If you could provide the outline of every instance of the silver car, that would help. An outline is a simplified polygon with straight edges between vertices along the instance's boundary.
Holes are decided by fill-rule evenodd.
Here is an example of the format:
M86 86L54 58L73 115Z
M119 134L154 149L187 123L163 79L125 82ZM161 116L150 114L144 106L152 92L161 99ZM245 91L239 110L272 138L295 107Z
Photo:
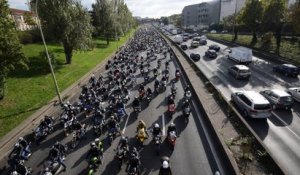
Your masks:
M249 67L248 67L244 65L233 65L235 66L230 66L232 67L228 68L228 73L232 75L235 79L246 79L248 80L250 78L251 74Z
M231 98L233 102L242 112L245 117L258 118L267 118L271 116L272 109L271 106L270 102L264 97L260 94L254 91L244 91L240 92L235 92L231 94Z
M300 87L295 87L291 88L288 88L287 92L297 101L300 102Z

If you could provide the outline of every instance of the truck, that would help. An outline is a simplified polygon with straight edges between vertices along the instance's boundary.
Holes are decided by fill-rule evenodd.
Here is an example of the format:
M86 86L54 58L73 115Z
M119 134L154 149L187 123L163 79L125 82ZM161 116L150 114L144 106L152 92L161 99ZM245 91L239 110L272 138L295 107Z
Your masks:
M242 47L233 47L235 48L231 48L228 55L228 58L238 63L243 64L248 64L252 62L252 50L248 48Z
M177 44L181 44L183 41L183 36L179 35L176 35L174 38L174 42Z

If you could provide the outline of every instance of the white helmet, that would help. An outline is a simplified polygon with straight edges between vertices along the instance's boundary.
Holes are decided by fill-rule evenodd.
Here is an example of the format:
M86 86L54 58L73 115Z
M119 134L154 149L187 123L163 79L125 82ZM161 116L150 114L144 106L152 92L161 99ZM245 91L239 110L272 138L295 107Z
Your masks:
M167 161L163 161L163 165L162 163L163 168L168 168L169 167L169 163Z
M157 123L155 123L154 126L155 128L159 128L159 124Z

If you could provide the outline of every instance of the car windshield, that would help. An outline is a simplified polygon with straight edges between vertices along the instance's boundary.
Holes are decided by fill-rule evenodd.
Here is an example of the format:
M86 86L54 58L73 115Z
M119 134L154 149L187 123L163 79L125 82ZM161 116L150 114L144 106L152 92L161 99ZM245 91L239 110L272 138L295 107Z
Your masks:
M254 109L257 110L267 110L271 108L270 104L256 104L258 105L254 105Z
M290 96L284 96L286 97L281 97L280 100L280 102L291 102L292 101L292 97Z
M250 71L246 70L240 70L240 73L248 73Z

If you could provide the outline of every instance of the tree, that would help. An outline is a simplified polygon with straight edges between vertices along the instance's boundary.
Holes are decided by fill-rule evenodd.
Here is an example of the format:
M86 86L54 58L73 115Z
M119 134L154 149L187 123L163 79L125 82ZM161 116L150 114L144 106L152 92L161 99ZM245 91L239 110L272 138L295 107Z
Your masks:
M300 34L300 1L297 2L293 5L290 7L289 12L290 12L288 18L289 16L289 21L290 21L293 27L295 32L297 33L295 34Z
M167 17L161 17L160 20L164 25L168 25L169 23L169 21Z
M26 12L24 15L24 19L26 24L34 26L32 25L36 25L36 23L33 18L32 15L32 13Z
M177 27L181 27L181 14L175 14L168 17L169 24L170 23L171 23Z
M14 23L9 16L10 14L8 5L6 0L1 0L0 3L0 99L3 99L5 95L5 84L8 73L16 68L16 66L21 66L27 68L26 62L27 60L25 56L21 50L22 48L18 38Z
M272 31L276 40L276 53L279 54L280 48L282 31L283 27L287 20L287 12L286 1L284 0L269 0L266 4L265 10L262 21L262 28L264 32Z
M253 44L257 42L257 37L256 33L259 27L259 25L261 22L263 15L263 6L261 1L259 0L247 0L246 3L245 7L241 10L241 14L240 18L241 22L249 28L252 32L252 39L251 43Z
M230 15L224 18L223 19L224 28L229 30L233 30L232 31L234 34L233 41L236 41L238 38L238 32L239 18L239 14L233 14L231 15Z
M107 45L109 45L109 39L115 32L114 26L116 21L114 21L113 8L114 7L112 1L108 0L96 0L95 4L92 4L93 14L94 14L93 19L93 24L95 28L96 34L97 35L103 35L105 36L107 41Z
M38 13L42 24L46 28L47 34L53 36L54 39L61 43L62 43L64 50L67 64L71 64L74 50L88 50L92 45L92 29L90 16L87 10L81 5L80 1L74 0L43 0L45 1L38 0ZM34 8L37 0L33 0L31 4Z

